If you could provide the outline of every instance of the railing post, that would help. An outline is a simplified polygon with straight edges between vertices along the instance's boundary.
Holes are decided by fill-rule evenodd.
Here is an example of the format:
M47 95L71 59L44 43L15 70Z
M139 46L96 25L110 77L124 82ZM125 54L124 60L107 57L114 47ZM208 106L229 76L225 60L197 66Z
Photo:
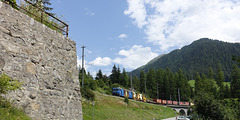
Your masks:
M32 3L27 0L24 0L26 3L33 6L41 11L40 15L42 16L37 15L33 13L28 10L27 10L23 7L22 7L17 4L15 4L17 8L21 9L28 13L29 14L30 14L36 17L39 22L43 23L44 22L50 24L57 29L64 33L64 32L66 33L66 37L68 37L69 27L69 25L55 17L49 13L45 11L44 11L43 7L39 7ZM64 24L64 28L60 28L57 26L45 20L44 21L44 17L43 15L45 14L60 22ZM12 5L11 4L12 2L11 1L9 2L3 1L4 3ZM65 28L66 26L66 30L64 30ZM41 2L43 1L41 0L40 0ZM39 20L40 18L40 21Z
M43 1L41 0L41 6L40 4L41 14L41 23L43 23Z
M66 37L68 37L69 26L67 24L66 27L67 25Z

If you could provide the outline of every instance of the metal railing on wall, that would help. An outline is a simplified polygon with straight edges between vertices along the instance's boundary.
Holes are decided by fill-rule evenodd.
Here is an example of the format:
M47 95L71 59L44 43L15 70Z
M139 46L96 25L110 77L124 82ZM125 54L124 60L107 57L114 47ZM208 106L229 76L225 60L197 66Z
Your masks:
M40 23L44 24L52 29L53 29L59 32L67 37L68 37L69 25L62 21L58 18L56 17L52 14L45 11L41 8L40 9L37 5L30 2L26 0L22 0L25 2L24 5L28 5L28 7L31 6L35 8L35 10L38 10L37 13L34 13L26 8L25 6L24 8L23 4L21 5L15 4L17 3L11 3L9 0L9 2L5 0L0 0L3 1L5 3L9 4L20 11L32 17L39 22L42 22ZM48 16L47 18L44 16ZM40 15L37 14L41 13L40 14Z

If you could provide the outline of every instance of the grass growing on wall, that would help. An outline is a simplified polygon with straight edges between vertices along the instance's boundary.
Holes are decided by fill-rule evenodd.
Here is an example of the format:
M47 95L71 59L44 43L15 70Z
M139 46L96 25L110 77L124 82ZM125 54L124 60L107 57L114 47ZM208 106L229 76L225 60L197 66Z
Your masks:
M31 118L24 113L24 111L12 105L10 101L5 99L5 98L0 97L0 120L31 120Z
M140 102L134 101L129 99L129 103L124 102L124 98L106 95L98 92L95 92L96 96L94 108L94 119L99 120L150 120L154 118L159 120L165 118L174 117L175 115L175 111L174 111L170 108L158 105L156 105ZM83 117L84 120L92 120L93 118L93 102L82 99L82 103Z

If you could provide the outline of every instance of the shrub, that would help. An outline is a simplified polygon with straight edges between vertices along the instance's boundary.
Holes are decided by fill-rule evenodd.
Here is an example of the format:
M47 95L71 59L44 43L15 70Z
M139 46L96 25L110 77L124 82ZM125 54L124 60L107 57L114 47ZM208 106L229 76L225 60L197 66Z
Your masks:
M125 103L129 104L129 100L128 97L125 97L124 100Z
M15 80L11 78L4 73L1 75L0 76L0 95L2 94L6 94L10 91L12 91L16 90L20 88L22 83L17 81L18 80Z
M11 103L10 100L8 100L5 98L1 96L0 97L0 108L10 108L11 107Z
M82 97L86 98L87 100L94 101L95 99L95 93L91 90L87 88L81 88L81 93Z
M1 0L1 1L9 3L13 8L17 9L16 2L16 0Z

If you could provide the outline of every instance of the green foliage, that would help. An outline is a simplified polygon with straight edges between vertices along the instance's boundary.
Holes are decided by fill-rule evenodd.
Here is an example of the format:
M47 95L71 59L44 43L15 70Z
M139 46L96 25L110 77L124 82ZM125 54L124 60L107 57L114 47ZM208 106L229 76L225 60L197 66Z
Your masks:
M23 110L21 109L15 108L17 107L12 106L10 101L3 98L0 99L1 100L0 105L0 119L3 120L31 120L31 118L27 116ZM4 101L4 106L2 102L2 101Z
M150 69L147 73L147 77L146 84L147 88L146 92L147 90L147 95L151 97L152 98L154 98L157 94L157 85L156 87L157 83L154 69Z
M8 3L13 7L13 8L18 9L17 7L16 0L0 0Z
M128 97L125 97L124 100L125 103L129 104L129 100Z
M187 82L190 84L191 88L195 88L195 80L191 80Z
M240 84L240 70L236 64L234 64L233 67L231 79L232 80L231 83L231 87L232 97L233 97L237 98L238 96L239 94L240 96L240 92L237 91L240 91L240 86L239 88Z
M4 73L1 75L0 76L0 94L7 94L8 92L16 90L20 88L22 83L17 81L17 80L11 78Z
M102 79L99 79L95 81L98 81L98 86L102 88L106 85L105 84Z
M229 108L222 105L218 100L214 99L211 95L205 94L203 93L202 95L205 97L197 97L198 100L195 101L195 109L198 113L199 115L203 116L204 119L221 120L233 120L237 118L237 117L234 112L236 111L233 111Z
M96 80L103 79L103 75L101 70L99 70L98 73L97 73L95 78Z
M87 88L81 88L81 93L82 97L86 98L87 100L94 101L95 99L95 93L91 90Z
M125 87L130 87L129 77L126 72L124 68L123 71L120 76L120 81L121 85L123 85Z
M220 99L222 99L224 98L224 93L225 91L224 86L223 82L224 84L224 74L222 70L221 71L221 66L219 63L218 67L218 71L216 77L216 81L218 85L220 88L219 93L220 91L220 97L219 95Z
M240 56L237 56L233 55L232 57L232 61L233 60L239 63L240 66Z
M194 73L198 72L201 74L208 74L208 71L209 67L212 67L212 70L216 71L218 68L218 64L221 64L222 69L224 73L224 75L227 81L230 81L231 71L226 71L231 69L232 68L232 64L237 62L232 61L232 55L239 56L240 56L240 44L238 43L228 43L220 41L208 39L209 38L202 38L202 39L195 41L191 44L187 46L182 47L181 49L175 50L171 52L170 53L158 58L152 62L131 72L130 74L139 76L141 70L142 71L146 72L151 69L155 69L156 70L159 68L165 69L165 68L169 67L174 73L178 71L179 67L183 70L185 75L190 73L191 79L195 79Z
M144 72L145 71L141 71L139 78L140 84L140 88L139 90L142 94L145 90L145 86L146 76Z
M237 103L232 101L230 102L227 100L219 100L219 95L220 97L221 90L217 83L214 79L209 79L204 76L203 74L201 78L199 74L197 74L197 78L195 84L195 93L194 102L195 106L194 109L199 115L203 117L203 119L229 120L233 120L238 118L237 113L238 113L236 107L232 107L235 106L236 106L236 104L232 105L233 103Z
M0 119L7 120L30 120L30 118L22 111L24 110L18 109L14 106L13 107L11 101L1 96L2 94L6 94L11 91L14 91L20 88L22 83L15 80L11 78L4 73L1 75L0 76Z
M112 70L112 74L110 76L111 83L114 84L115 83L122 84L120 81L120 76L121 72L119 66L118 69L115 65L115 63Z
M99 81L97 80L93 80L93 78L90 74L89 71L87 75L84 69L84 88L87 88L92 90L96 90L96 89L98 86ZM79 68L79 78L80 86L82 86L82 70L83 69Z
M53 16L54 16L59 19L63 18L61 17L63 16L57 16L57 15L53 13L49 13L52 9L54 8L49 7L51 4L50 0L30 0L29 3L30 1L33 5L23 2L21 2L19 6L22 8L26 9L25 10L19 9L22 12L31 17L37 21L42 23L49 27L50 28L59 32L60 33L64 34L64 31L60 30L61 29L63 29L64 30L66 26L61 22L60 22L52 17L50 17ZM44 12L43 12L39 9L42 9ZM26 10L29 11L29 12L24 11ZM47 13L44 13L48 11L48 14ZM49 14L52 15L50 16L48 15ZM58 29L59 27L60 29ZM31 13L33 14L30 14Z

